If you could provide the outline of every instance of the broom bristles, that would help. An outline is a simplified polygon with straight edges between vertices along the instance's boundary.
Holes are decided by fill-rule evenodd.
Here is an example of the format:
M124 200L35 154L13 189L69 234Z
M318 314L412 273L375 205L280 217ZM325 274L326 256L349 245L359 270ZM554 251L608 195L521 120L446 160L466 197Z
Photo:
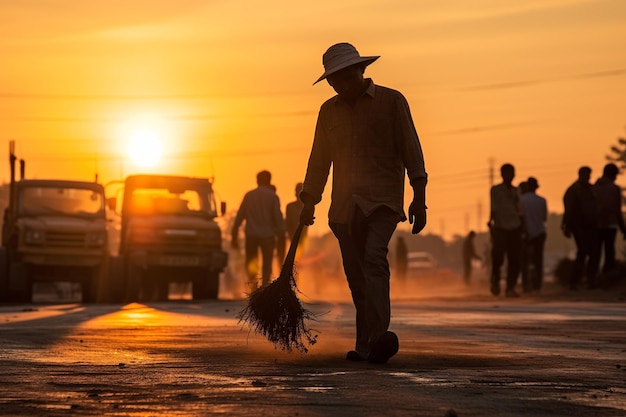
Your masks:
M315 344L316 338L305 324L305 320L313 319L314 315L303 307L297 296L297 287L294 277L294 265L295 253L303 226L301 223L294 234L288 254L283 264L280 276L268 285L259 288L248 295L248 305L238 314L239 322L247 322L250 328L257 333L261 334L277 347L290 353L294 349L304 353L308 352L308 345Z

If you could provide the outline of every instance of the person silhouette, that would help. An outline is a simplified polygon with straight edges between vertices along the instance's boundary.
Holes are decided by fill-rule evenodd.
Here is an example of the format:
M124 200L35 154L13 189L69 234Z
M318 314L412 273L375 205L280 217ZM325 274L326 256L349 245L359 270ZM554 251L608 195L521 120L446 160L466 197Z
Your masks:
M563 197L564 211L561 227L564 234L567 238L574 238L577 250L569 282L569 289L577 290L583 275L586 274L588 285L593 285L597 271L597 263L594 251L596 246L598 217L598 203L590 182L592 170L586 165L578 169L578 179L568 187Z
M295 200L287 204L285 210L285 219L288 237L289 237L290 242L300 221L300 213L304 204L302 202L299 197L303 187L303 183L300 182L295 185ZM301 232L299 243L296 254L296 258L299 258L304 250L307 233L307 229L305 227Z
M476 259L481 260L483 259L477 254L474 243L476 233L472 229L468 234L463 242L462 250L463 272L463 277L466 284L470 283L472 271L472 260Z
M271 183L271 173L267 171L262 171L257 174L257 188L246 193L236 215L231 234L231 246L235 249L239 249L239 228L245 220L245 250L246 268L249 285L253 291L258 287L258 273L259 269L258 252L261 251L262 259L261 277L262 285L268 285L271 279L273 254L275 249L277 235L285 233L285 225L280 206L280 201Z
M545 223L547 220L547 200L535 193L539 186L537 179L530 176L526 182L527 191L521 195L521 200L524 213L525 234L523 255L524 259L522 271L522 286L524 292L539 291L543 285L544 251L545 243L547 237Z
M523 223L519 191L512 183L515 176L515 167L509 163L505 163L500 168L502 183L492 186L490 191L491 213L488 225L491 234L492 244L491 293L495 296L500 295L500 272L505 256L507 261L506 292L506 297L520 297L515 289L520 271L522 243L522 227Z
M356 338L355 349L348 352L345 359L354 361L365 360L375 363L383 363L396 354L399 348L398 336L389 329L391 314L390 291L390 269L387 257L389 243L399 221L406 220L403 198L406 172L413 190L413 200L408 209L413 234L419 233L426 225L425 191L427 179L421 145L410 112L406 98L399 92L376 84L369 78L363 78L366 67L377 60L379 56L361 56L352 44L339 43L330 47L323 55L324 74L313 84L325 79L337 94L322 104L319 113L302 192L300 196L304 204L300 219L304 225L313 225L315 205L320 202L332 165L333 173L329 225L339 243L344 269L356 311Z
M605 273L615 268L615 261L616 257L615 246L617 231L620 230L625 240L626 238L626 227L623 217L621 208L622 204L622 193L620 187L615 184L616 179L620 169L613 163L609 163L604 166L603 174L592 187L594 193L598 202L598 214L597 235L594 251L596 266L599 267L599 260L604 254L604 260L602 272ZM588 284L590 288L596 288L599 284L597 275Z
M404 237L399 236L396 241L395 254L396 266L395 264L397 276L402 285L406 285L406 277L408 265L408 249Z

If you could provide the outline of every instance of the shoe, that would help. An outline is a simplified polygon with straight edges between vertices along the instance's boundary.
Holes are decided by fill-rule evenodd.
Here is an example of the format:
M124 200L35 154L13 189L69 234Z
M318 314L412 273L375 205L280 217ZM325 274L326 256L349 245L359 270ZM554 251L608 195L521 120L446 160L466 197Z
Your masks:
M372 346L368 359L368 362L373 363L385 363L399 351L399 342L396 334L390 331L385 331Z
M367 354L359 352L355 350L352 350L348 352L346 356L346 360L358 362L367 360L368 358Z
M513 298L517 298L521 296L516 292L516 291L512 289L508 289L507 291L506 289L506 297Z

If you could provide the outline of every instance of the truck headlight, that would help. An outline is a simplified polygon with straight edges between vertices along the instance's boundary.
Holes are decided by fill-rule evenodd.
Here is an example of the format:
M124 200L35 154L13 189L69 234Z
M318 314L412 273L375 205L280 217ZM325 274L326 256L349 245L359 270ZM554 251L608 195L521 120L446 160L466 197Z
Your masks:
M45 243L45 234L43 231L35 230L26 230L24 235L24 239L26 244L37 245L41 245Z
M88 246L101 246L105 244L107 236L104 232L89 232L91 233L87 233L86 237Z

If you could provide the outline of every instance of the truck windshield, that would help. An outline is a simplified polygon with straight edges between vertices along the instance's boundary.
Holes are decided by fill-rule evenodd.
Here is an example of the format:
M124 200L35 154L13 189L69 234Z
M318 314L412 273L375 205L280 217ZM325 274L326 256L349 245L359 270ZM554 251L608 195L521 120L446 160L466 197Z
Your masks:
M51 214L74 215L94 215L104 211L104 196L100 193L89 189L57 187L28 187L21 190L19 198L19 206L20 212L27 214Z
M207 203L203 201L203 195L195 190L177 190L177 193L167 189L147 188L139 188L132 191L128 208L131 213L135 215L182 214L189 214L193 215L202 214L207 214L208 208Z

